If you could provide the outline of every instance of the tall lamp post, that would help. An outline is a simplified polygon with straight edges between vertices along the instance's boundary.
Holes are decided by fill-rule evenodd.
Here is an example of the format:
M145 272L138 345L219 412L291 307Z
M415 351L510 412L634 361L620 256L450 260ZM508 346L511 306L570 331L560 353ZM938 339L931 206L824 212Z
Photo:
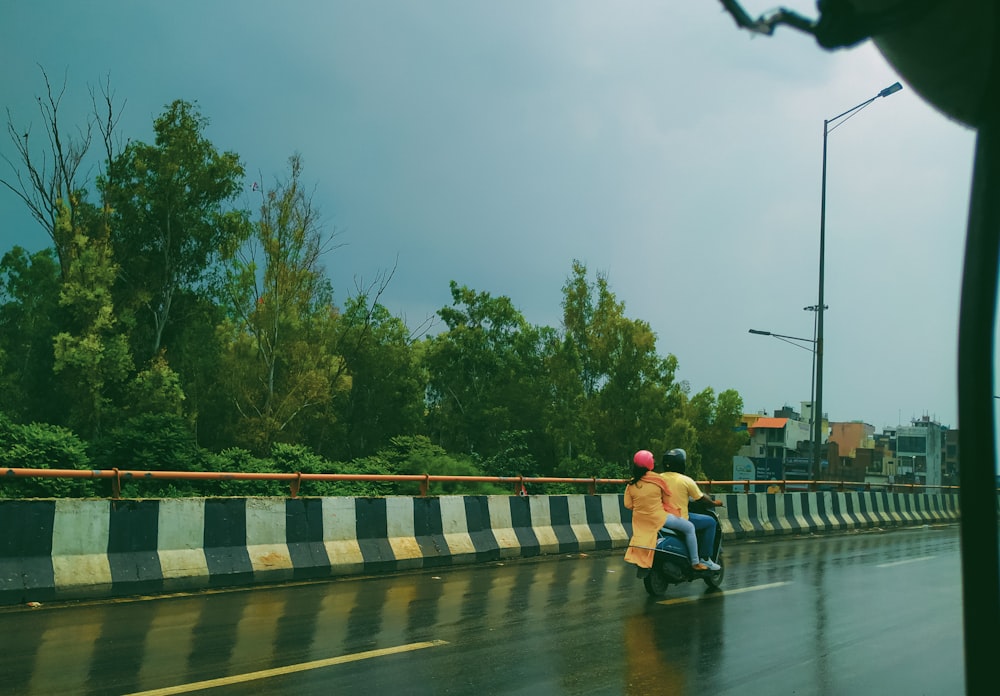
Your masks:
M817 320L814 316L813 350L812 351L813 357L811 369L810 415L810 438L813 438L815 433L815 409L816 377L816 349L815 349L817 334ZM803 308L804 311L818 312L818 305L811 305ZM813 441L813 448L818 447L819 443ZM811 459L815 464L815 458L811 455ZM810 473L813 474L812 469L810 466ZM828 305L823 309L829 309Z
M896 81L871 98L830 119L824 120L820 236L818 294L816 328L815 359L815 403L813 404L814 426L813 440L814 444L813 461L814 477L820 473L823 412L822 408L823 386L823 351L824 329L825 231L826 208L827 152L828 135L832 129L831 125L856 113L881 97L886 97L901 90L903 85Z

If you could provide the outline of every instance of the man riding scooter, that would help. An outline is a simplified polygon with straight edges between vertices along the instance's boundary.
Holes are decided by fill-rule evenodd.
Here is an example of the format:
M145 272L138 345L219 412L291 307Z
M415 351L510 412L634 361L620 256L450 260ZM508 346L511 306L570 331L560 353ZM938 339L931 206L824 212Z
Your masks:
M689 501L696 501L715 506L723 506L722 501L712 499L700 489L696 482L685 474L686 466L686 451L676 447L667 452L662 459L664 472L659 474L666 482L671 494L671 499L681 511L681 517L689 520L694 526L698 537L701 560L710 570L716 571L721 568L711 558L717 532L717 522L712 516L688 511Z

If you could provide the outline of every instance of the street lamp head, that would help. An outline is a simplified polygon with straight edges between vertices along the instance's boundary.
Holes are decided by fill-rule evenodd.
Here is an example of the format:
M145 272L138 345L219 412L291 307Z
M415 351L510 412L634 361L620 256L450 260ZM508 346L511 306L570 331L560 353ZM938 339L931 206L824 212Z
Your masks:
M766 331L753 329L749 329L749 333L759 335L771 335L771 331Z
M885 88L878 93L878 97L886 97L892 94L901 90L902 86L899 82L895 82L895 83Z

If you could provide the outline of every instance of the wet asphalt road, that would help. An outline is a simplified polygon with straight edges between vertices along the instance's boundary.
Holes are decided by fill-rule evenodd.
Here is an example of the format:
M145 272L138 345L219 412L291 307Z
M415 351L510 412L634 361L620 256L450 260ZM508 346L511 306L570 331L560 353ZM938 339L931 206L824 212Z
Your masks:
M723 592L710 592L702 581L671 588L666 598L650 599L620 550L280 587L108 603L75 604L0 611L0 693L7 695L244 694L328 695L333 694L659 694L764 695L919 694L953 696L964 692L958 526L882 531L726 544Z

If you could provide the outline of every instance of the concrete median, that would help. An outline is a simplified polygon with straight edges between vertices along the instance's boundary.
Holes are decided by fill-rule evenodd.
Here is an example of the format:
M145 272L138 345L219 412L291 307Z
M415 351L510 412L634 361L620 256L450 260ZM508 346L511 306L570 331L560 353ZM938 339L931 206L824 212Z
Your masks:
M631 533L631 513L624 508L621 494L598 495L345 498L220 498L147 500L61 499L0 501L0 604L125 596L389 572L553 554L624 548ZM958 494L893 494L881 492L776 493L723 494L724 508L720 508L722 531L731 539L958 521Z

